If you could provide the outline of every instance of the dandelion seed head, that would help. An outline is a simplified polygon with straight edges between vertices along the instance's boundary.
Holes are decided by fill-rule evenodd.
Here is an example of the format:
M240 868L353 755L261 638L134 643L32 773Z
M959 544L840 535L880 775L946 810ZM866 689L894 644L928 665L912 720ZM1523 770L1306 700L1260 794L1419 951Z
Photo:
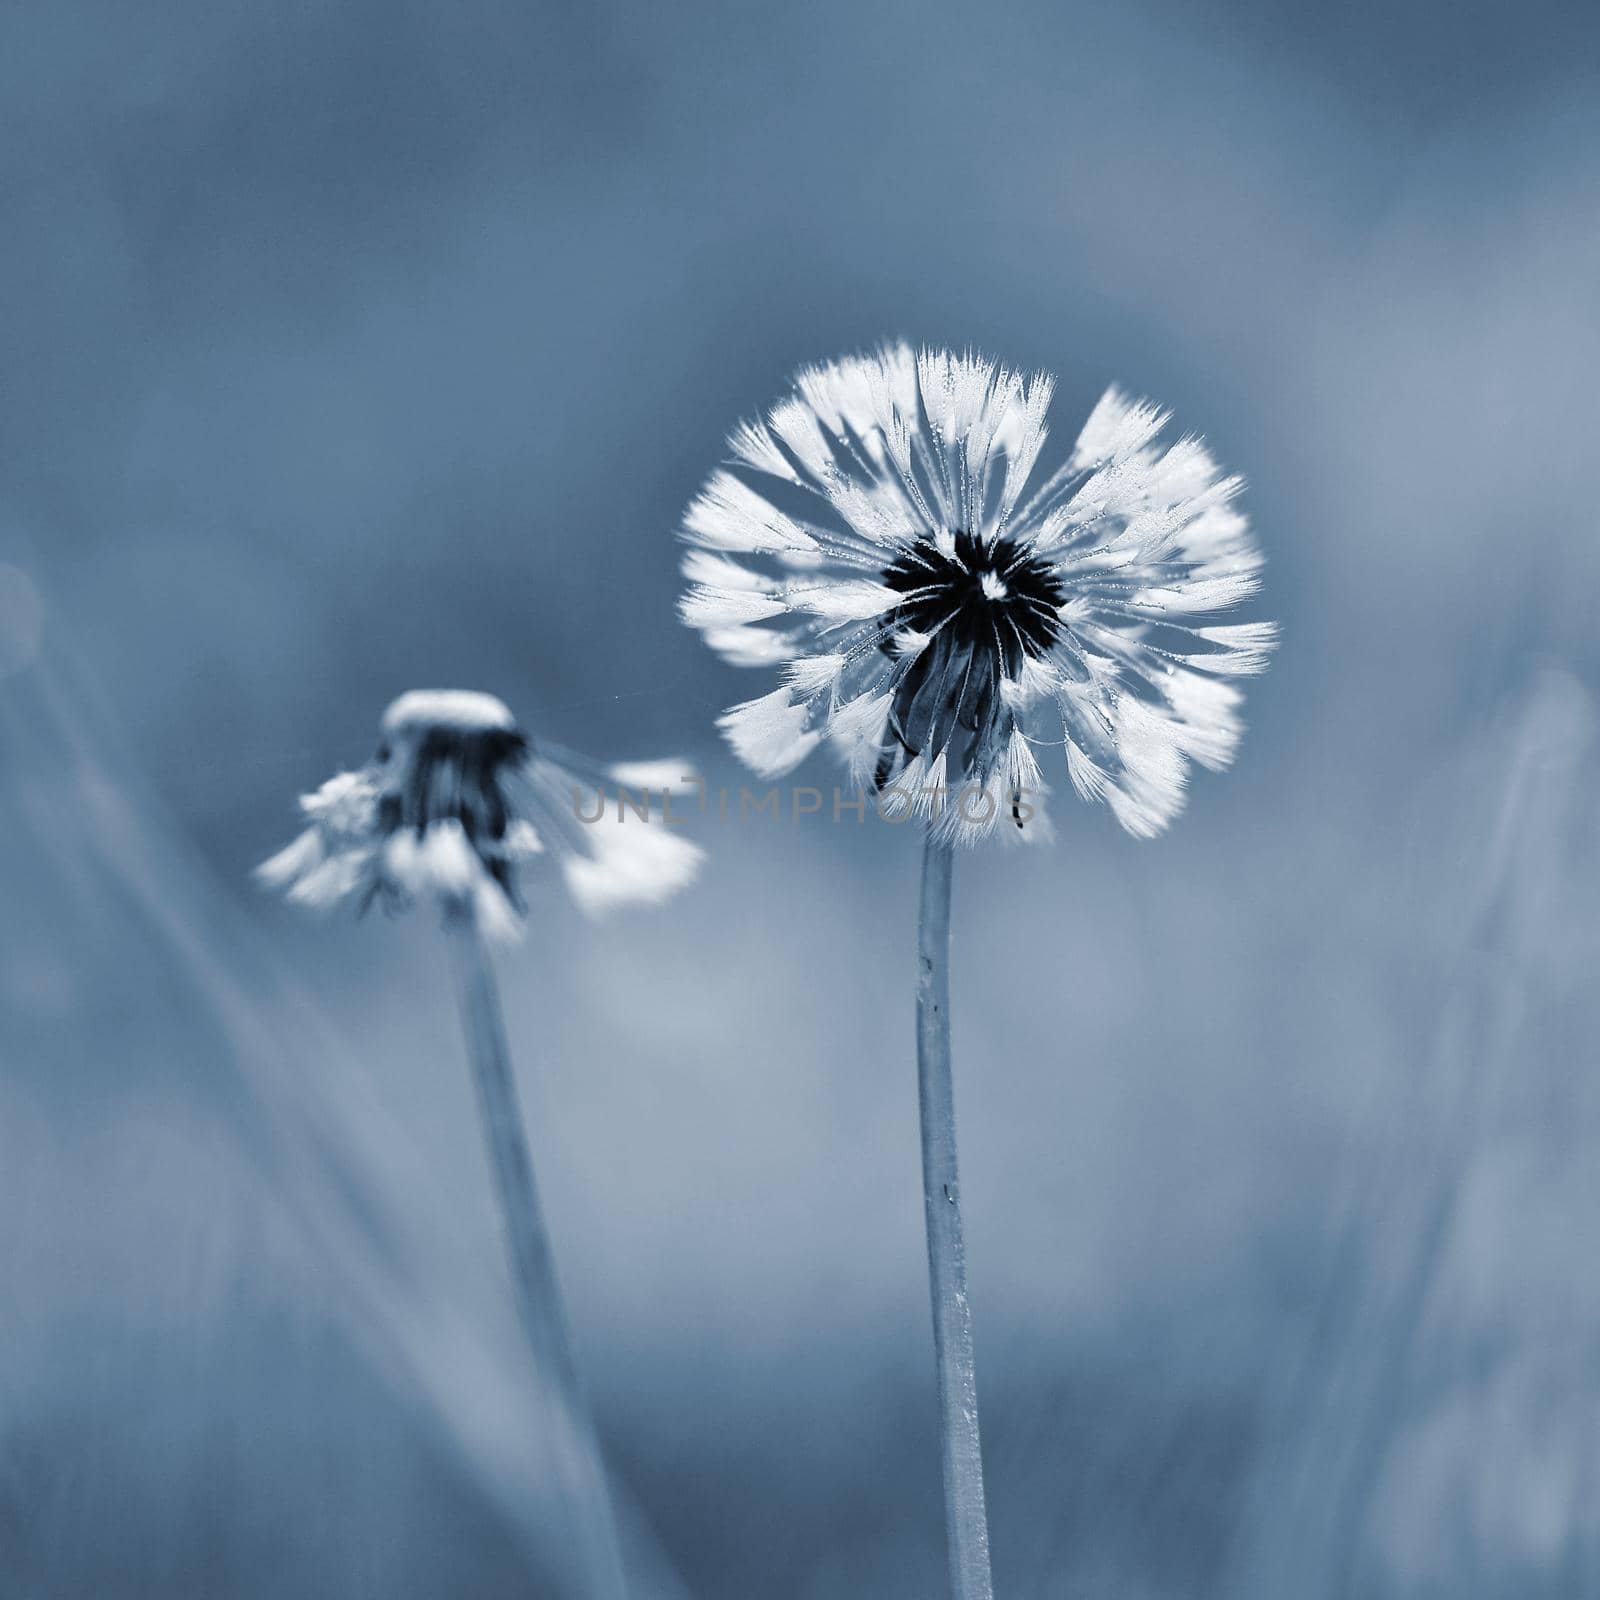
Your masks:
M691 880L702 856L697 846L665 828L659 815L606 813L602 798L611 783L660 792L695 783L690 766L678 760L600 766L579 755L530 738L501 700L477 692L428 690L405 693L385 711L374 758L359 771L338 774L300 802L308 826L296 840L257 869L258 880L299 903L320 907L343 903L401 909L421 900L473 916L492 937L512 937L525 910L521 876L538 857L553 856L580 907L592 912L631 902L659 902ZM602 795L601 814L591 817L579 803L585 793Z
M1162 443L1167 413L1112 387L1094 407L1059 468L1041 470L1053 379L1015 372L985 358L891 344L875 353L805 368L765 419L742 424L731 440L734 462L713 475L685 517L685 619L735 665L779 667L783 686L726 712L720 725L739 756L764 777L788 773L825 739L897 809L925 816L943 836L968 844L993 834L1045 838L1046 757L1084 800L1102 804L1136 837L1158 834L1182 808L1191 763L1218 770L1232 759L1242 728L1234 679L1262 672L1277 638L1271 623L1216 620L1256 592L1262 560L1236 499L1241 487L1192 435ZM951 816L939 789L994 788L1001 803Z

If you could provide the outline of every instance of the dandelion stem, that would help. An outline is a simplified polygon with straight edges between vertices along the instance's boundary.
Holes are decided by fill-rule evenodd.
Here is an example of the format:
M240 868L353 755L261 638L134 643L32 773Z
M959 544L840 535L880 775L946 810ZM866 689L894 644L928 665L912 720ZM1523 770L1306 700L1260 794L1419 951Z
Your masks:
M511 1066L497 986L479 925L470 910L457 908L447 912L446 923L468 1051L504 1230L517 1307L531 1347L537 1379L554 1396L556 1415L565 1425L552 1430L580 1550L585 1600L625 1600L627 1590L615 1519L594 1426L579 1383Z
M980 1439L973 1336L958 1181L949 1023L949 964L952 849L929 834L925 842L921 884L917 986L917 1056L924 1196L935 1349L939 1389L950 1586L953 1600L993 1600Z

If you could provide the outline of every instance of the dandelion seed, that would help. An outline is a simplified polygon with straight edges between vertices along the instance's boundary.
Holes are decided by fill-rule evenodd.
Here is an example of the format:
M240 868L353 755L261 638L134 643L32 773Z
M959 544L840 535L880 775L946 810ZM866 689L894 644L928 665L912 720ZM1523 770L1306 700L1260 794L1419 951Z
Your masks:
M584 1592L603 1600L626 1600L625 1570L593 1425L581 1392L513 1077L498 992L483 937L514 937L525 906L521 878L538 856L555 858L576 901L590 913L628 902L658 902L686 883L697 869L700 851L654 818L584 822L578 798L609 783L669 791L696 781L679 762L624 763L607 769L527 736L502 702L488 695L462 691L418 691L401 696L385 714L375 758L359 772L339 774L300 802L308 826L294 842L256 870L259 880L304 904L404 907L422 899L441 907L519 1310L539 1376L556 1394L579 1437L553 1448L570 1485L575 1542L584 1571Z
M1190 763L1218 770L1231 762L1241 731L1237 679L1263 670L1276 638L1272 624L1214 620L1255 593L1261 560L1227 478L1197 438L1158 444L1166 414L1113 388L1100 399L1059 468L1039 474L1053 381L978 358L897 345L800 371L792 395L732 436L734 464L760 483L759 489L721 469L687 513L684 618L733 663L780 668L780 686L727 711L720 723L735 752L766 779L791 771L824 739L879 796L882 815L925 818L916 987L918 1077L926 1228L940 1405L949 1572L954 1600L992 1600L971 1314L959 1197L949 1030L949 934L954 848L993 835L1046 840L1044 751L1085 801L1105 804L1132 835L1158 834L1181 809Z

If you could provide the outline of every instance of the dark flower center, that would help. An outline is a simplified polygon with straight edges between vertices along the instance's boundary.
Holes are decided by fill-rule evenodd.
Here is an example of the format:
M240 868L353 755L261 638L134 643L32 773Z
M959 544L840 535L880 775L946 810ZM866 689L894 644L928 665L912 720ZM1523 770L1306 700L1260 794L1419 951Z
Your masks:
M1048 652L1059 634L1058 610L1067 593L1048 564L1005 537L989 545L973 533L958 531L954 536L954 555L946 555L931 539L922 538L899 555L882 573L883 584L907 597L895 611L896 624L925 634L948 630L964 650L993 649L1006 673L1012 672L1023 654L1039 658Z
M378 828L385 835L412 828L419 836L436 822L457 821L488 870L510 894L512 887L509 865L498 848L507 831L511 813L501 782L506 768L523 757L528 749L526 735L511 729L468 729L439 724L414 733L414 742L392 788L381 796L378 806ZM379 761L388 761L390 748L387 742L378 751Z
M1025 659L1046 656L1062 631L1058 611L1067 593L1049 565L1008 538L989 543L964 529L955 533L953 553L947 553L926 537L901 552L883 572L882 583L905 597L889 618L895 627L931 635L931 641L913 658L895 687L889 722L889 738L877 771L881 787L897 763L896 745L908 757L949 747L962 772L971 774L980 758L989 755L1008 716L998 694L1001 680L1014 676Z

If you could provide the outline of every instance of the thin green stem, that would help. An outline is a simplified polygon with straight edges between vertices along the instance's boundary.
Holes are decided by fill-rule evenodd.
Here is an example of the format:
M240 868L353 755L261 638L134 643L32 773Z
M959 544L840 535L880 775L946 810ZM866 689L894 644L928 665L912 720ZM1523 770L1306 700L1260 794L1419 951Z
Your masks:
M973 1335L958 1182L949 1021L949 965L952 850L929 834L925 842L921 882L917 982L917 1048L921 1143L930 1284L939 1392L950 1586L953 1600L993 1600L980 1438Z
M585 1600L626 1600L627 1589L615 1518L593 1422L579 1383L548 1234L542 1214L507 1045L497 985L479 927L469 910L448 912L446 922L463 1024L505 1237L517 1306L533 1354L536 1376L556 1402L557 1426L552 1432L572 1509L574 1535L581 1556Z

